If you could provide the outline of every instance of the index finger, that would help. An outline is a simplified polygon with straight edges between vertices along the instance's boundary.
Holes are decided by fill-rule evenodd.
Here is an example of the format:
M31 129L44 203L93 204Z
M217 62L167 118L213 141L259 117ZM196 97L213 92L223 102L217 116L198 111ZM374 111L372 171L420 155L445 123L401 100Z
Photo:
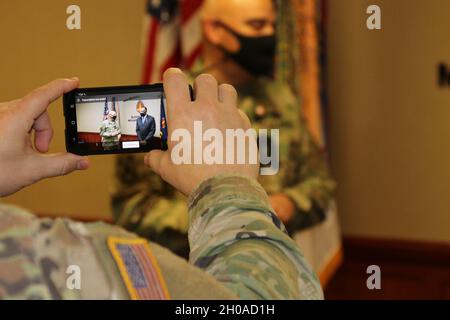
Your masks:
M170 119L172 115L177 113L177 110L179 110L185 106L191 101L190 98L189 87L187 79L183 72L177 68L168 68L164 73L163 78L163 82L165 94L168 105L167 110Z
M38 118L47 108L50 103L54 101L60 97L64 94L78 87L79 83L78 78L73 78L71 79L58 79L48 83L34 90L28 94L22 99L23 105L34 119Z

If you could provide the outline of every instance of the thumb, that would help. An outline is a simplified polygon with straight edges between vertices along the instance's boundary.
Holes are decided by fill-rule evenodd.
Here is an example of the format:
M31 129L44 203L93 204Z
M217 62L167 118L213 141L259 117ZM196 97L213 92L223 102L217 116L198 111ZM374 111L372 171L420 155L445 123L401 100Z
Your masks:
M88 168L90 164L88 158L69 153L59 153L55 154L45 155L38 154L35 162L37 166L35 173L38 180L50 177L60 176L65 175L75 170L84 170Z
M144 163L149 167L157 174L160 176L163 174L165 158L166 156L166 152L159 150L153 150L146 154L144 158Z

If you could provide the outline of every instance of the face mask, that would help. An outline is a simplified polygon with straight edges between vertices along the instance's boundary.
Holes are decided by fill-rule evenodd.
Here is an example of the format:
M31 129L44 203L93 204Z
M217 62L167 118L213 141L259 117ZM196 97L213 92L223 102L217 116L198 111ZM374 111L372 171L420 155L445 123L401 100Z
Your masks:
M113 115L112 120L116 120L116 118L118 117L114 116Z
M263 75L272 77L274 72L276 41L275 35L267 36L252 37L244 36L236 32L226 25L221 22L217 23L236 37L240 44L240 49L236 52L229 52L223 48L220 47L227 57L233 60L248 72L256 76L261 76Z
M146 114L147 113L140 113L140 114L143 118Z

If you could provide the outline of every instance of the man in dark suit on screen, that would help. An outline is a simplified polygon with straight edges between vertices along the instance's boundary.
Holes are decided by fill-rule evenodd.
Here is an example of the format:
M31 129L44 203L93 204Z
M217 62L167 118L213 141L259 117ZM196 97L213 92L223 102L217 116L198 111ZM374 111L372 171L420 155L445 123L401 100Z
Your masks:
M137 106L137 110L139 110L140 116L136 121L136 133L141 144L147 144L151 140L155 133L156 127L155 123L155 119L151 116L147 114L147 109L141 101L139 101Z

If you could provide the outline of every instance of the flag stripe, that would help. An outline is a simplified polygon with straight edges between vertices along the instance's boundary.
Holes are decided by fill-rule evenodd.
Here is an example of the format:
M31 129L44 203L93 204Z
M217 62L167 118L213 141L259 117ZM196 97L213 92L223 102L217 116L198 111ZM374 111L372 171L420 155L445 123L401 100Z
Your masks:
M154 266L153 268L148 265L152 263L148 259L147 254L144 249L143 247L139 246L134 248L138 257L142 260L146 262L144 263L143 264L143 271L144 271L146 275L146 280L151 281L151 285L149 287L152 299L163 299L164 295L159 285L159 280L156 274L155 273Z
M180 62L180 46L178 42L176 45L176 47L171 56L169 56L167 60L165 62L159 69L159 73L158 75L159 79L162 79L162 76L165 70L171 67L173 67L179 65L178 62L179 60Z
M134 239L124 238L108 237L107 243L111 253L116 263L126 287L132 299L139 299L143 300L154 299L159 299L161 300L170 298L165 282L158 265L157 261L152 252L146 240L141 238L132 238Z
M181 15L182 23L184 23L191 18L194 13L198 12L203 2L203 0L183 0L181 4Z
M134 252L137 257L141 262L142 270L149 285L145 288L141 288L138 290L140 295L145 299L155 299L158 297L156 289L154 285L158 283L152 278L148 271L148 267L146 257L142 255L141 248L140 246L136 246L132 248Z
M201 54L203 47L200 43L185 59L185 66L188 68L192 67L192 66L195 62L201 55Z
M200 55L202 48L202 37L200 9L204 0L184 0L176 2L179 7L175 14L167 21L160 22L158 15L154 16L148 11L146 21L150 19L149 27L145 27L144 32L148 33L147 37L148 41L144 44L146 52L144 56L143 73L142 81L145 83L157 81L161 80L163 72L170 67L176 66L189 69L194 63ZM164 1L161 1L159 10L163 10ZM154 8L154 12L158 12L158 8Z
M152 19L149 28L150 28L149 33L146 52L147 52L145 60L143 76L142 81L142 83L148 83L150 80L151 73L154 67L153 62L154 64L154 58L156 51L156 42L157 36L159 29L159 24L156 19Z
M140 299L146 300L153 299L153 294L154 288L152 287L156 284L155 283L149 279L146 270L146 259L138 255L137 250L140 246L141 245L132 245L132 247L131 248L136 258L139 262L139 265L141 270L143 274L147 285L143 288L137 288L137 290L136 290L138 294Z

